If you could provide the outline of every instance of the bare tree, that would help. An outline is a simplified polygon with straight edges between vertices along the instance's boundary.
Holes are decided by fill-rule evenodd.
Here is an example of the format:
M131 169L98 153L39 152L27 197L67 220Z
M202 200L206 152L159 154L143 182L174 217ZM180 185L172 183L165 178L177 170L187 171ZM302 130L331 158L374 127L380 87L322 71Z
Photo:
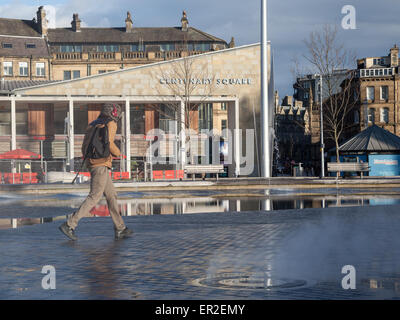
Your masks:
M159 103L151 106L156 109L162 114L168 118L177 121L179 133L182 127L186 130L191 128L191 124L194 118L193 116L201 104L205 102L212 94L214 84L215 76L210 74L207 64L201 64L199 60L192 56L189 56L190 52L187 50L181 52L182 58L170 62L168 66L160 65L158 71L159 82L164 86L156 88L159 94L161 104L168 108L168 113L161 109ZM173 96L184 103L184 109L181 108L181 104L170 100L167 96ZM185 141L180 141L180 149L191 139L190 134L185 136ZM169 95L165 96L165 87ZM187 48L187 45L182 45L183 48Z
M336 156L337 162L340 162L339 153L339 142L345 130L349 126L348 117L351 112L357 104L359 93L357 86L354 86L355 70L350 70L349 66L356 61L356 55L351 51L345 48L343 44L338 41L338 32L336 27L326 25L319 31L315 31L310 34L309 39L304 41L309 53L305 56L315 74L322 75L323 107L323 116L324 132L334 142L336 149Z

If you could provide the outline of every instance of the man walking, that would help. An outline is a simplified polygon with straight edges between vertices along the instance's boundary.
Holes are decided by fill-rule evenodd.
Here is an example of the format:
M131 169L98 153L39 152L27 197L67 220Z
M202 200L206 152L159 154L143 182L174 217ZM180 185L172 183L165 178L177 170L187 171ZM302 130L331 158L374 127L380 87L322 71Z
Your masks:
M77 226L81 218L90 216L90 211L100 200L103 194L106 198L107 203L111 217L114 223L115 239L119 240L132 234L132 231L126 227L119 211L117 201L117 194L109 174L112 166L112 156L119 157L121 152L114 142L115 135L117 130L117 123L121 116L121 107L117 104L105 104L102 109L98 118L89 125L88 130L92 126L97 126L97 128L103 128L107 125L108 131L110 156L104 158L94 159L90 158L86 160L91 174L90 186L90 190L89 194L78 210L71 215L64 224L62 224L59 228L66 236L73 240L77 240L74 230ZM90 138L86 134L82 147L82 152L85 156L87 148L90 143Z

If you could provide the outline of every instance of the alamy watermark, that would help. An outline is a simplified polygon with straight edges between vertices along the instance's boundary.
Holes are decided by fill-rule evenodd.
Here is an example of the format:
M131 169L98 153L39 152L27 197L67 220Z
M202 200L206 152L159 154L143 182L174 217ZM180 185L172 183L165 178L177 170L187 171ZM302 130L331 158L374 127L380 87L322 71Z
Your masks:
M350 265L344 265L341 270L342 274L346 274L342 279L341 285L344 290L353 289L353 290L356 289L356 270L354 266Z
M54 266L50 265L46 265L42 267L42 269L41 273L46 275L42 278L42 280L41 285L44 290L55 289L56 289L56 270Z
M350 5L346 5L342 7L341 13L345 15L342 19L341 24L342 28L346 30L352 29L356 29L356 10L354 6Z
M254 129L224 129L220 132L214 129L208 130L202 130L198 133L191 129L181 130L179 134L175 134L167 133L160 129L153 129L146 133L146 139L150 142L146 152L147 157L149 161L154 164L167 164L166 157L169 157L168 163L173 164L218 164L222 163L227 165L239 163L241 175L249 175L254 171L255 157L255 133Z

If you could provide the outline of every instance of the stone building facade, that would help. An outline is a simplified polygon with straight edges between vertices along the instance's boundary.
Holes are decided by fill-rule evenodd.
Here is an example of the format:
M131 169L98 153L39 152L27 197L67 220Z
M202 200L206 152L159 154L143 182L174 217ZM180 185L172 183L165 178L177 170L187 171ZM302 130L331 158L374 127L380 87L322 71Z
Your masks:
M45 137L45 159L55 159L66 160L73 169L74 161L81 158L80 147L87 124L98 115L101 105L107 102L114 102L123 106L124 118L120 123L117 137L121 140L123 152L127 159L144 159L149 143L149 132L160 127L162 115L154 106L160 107L166 103L175 103L184 106L184 100L172 94L165 82L170 81L179 82L179 79L167 79L162 76L186 59L179 59L143 65L91 76L12 90L6 96L0 97L0 104L2 108L1 121L5 129L0 138L0 148L6 151L22 147L37 153L38 144L33 137L38 136ZM194 74L200 74L202 70L207 69L212 77L208 79L190 79L200 83L192 94L191 102L216 105L218 116L213 119L213 129L226 124L227 128L254 129L259 133L260 91L260 44L246 46L216 51L187 57L193 64ZM229 174L252 174L242 170L240 166L246 145L239 146L241 132L235 131L232 138L234 143L229 146L233 152L234 163ZM194 121L191 128L195 136L202 137L199 131L200 121ZM273 106L273 80L270 72L270 105ZM211 82L212 92L205 92L205 83ZM126 161L126 170L129 171L130 161ZM166 138L176 139L175 133ZM257 158L252 165L257 169ZM275 110L271 109L271 120ZM249 142L254 146L255 138ZM21 121L20 126L17 120L20 116ZM257 119L255 128L253 118Z
M33 20L8 19L0 18L1 41L0 60L2 72L0 76L10 80L42 78L46 80L68 80L122 69L150 63L174 59L206 52L225 49L234 45L234 38L229 44L223 40L193 27L189 26L189 21L185 11L183 12L180 27L136 27L132 16L128 11L124 27L101 28L101 27L92 28L81 27L81 19L77 13L73 14L70 28L48 28L45 8L40 6Z
M309 147L311 143L310 126L310 118L308 110L303 106L303 102L298 100L294 100L292 96L285 96L280 104L276 104L275 117L275 133L276 137L275 152L275 162L278 170L282 171L282 165L284 168L282 173L291 174L290 167L290 162L293 161L296 163L311 163L312 158L311 151Z
M360 90L360 97L357 110L355 112L354 120L357 125L357 131L361 131L371 125L375 124L399 136L400 132L399 101L400 103L399 85L400 81L399 72L399 48L395 45L390 50L388 56L362 58L357 61L357 78L354 85Z

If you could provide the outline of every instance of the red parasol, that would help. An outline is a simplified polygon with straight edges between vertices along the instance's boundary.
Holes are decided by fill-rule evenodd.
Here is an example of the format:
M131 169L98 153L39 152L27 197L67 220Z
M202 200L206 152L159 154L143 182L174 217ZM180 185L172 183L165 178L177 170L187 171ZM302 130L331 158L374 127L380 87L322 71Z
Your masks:
M22 159L27 160L40 159L41 157L40 155L27 150L21 149L16 149L14 150L13 150L0 154L0 159Z

